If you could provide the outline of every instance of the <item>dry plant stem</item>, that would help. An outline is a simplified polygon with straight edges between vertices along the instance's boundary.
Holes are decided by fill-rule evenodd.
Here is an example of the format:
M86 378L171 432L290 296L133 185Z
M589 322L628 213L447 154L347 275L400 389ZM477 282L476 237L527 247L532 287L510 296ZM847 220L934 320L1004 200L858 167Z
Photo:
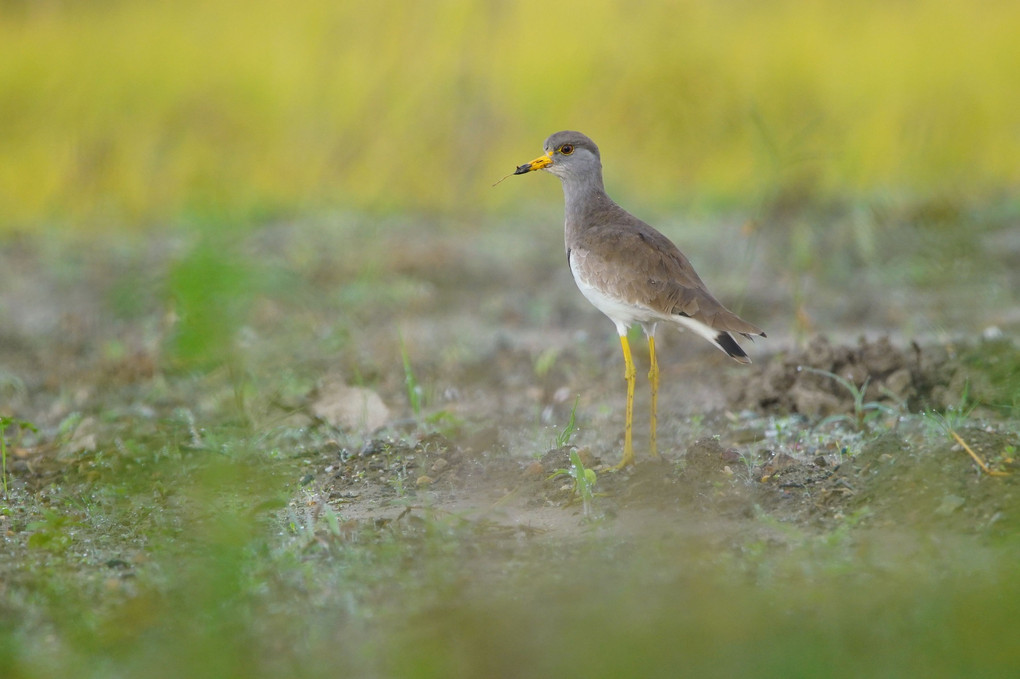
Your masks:
M1009 476L1008 472L993 470L989 468L961 437L954 430L948 430L951 435L964 449L986 474L993 476Z

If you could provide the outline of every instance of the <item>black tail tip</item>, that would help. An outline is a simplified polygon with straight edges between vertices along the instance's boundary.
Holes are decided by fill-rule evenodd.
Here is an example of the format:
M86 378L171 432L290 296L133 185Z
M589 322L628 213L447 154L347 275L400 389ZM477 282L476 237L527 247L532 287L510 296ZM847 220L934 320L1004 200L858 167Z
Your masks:
M715 341L718 346L733 359L741 363L751 363L750 359L746 353L728 332L721 332L716 336Z

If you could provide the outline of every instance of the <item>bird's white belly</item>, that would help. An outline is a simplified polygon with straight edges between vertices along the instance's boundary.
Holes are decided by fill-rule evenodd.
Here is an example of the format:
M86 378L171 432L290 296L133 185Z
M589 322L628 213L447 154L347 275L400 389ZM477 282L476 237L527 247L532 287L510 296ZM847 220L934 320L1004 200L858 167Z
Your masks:
M589 284L579 274L571 260L571 269L576 283L581 293L599 310L613 321L620 335L625 335L633 323L653 323L663 319L663 315L646 307L629 303L609 295L598 288Z

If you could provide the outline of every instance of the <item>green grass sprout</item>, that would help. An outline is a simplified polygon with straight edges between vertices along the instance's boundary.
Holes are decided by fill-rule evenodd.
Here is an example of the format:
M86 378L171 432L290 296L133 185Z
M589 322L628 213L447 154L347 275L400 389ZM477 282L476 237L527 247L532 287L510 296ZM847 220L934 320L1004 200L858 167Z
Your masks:
M583 515L586 520L590 519L592 515L592 503L594 496L594 487L597 482L597 473L592 469L586 468L576 450L572 449L569 454L571 464L570 468L562 468L555 471L548 478L553 479L563 476L570 476L574 481L572 492L582 499Z
M822 423L845 420L851 421L858 431L862 430L867 426L869 413L891 415L896 413L895 409L885 404L874 401L864 401L870 380L870 376L859 387L850 380L831 372L801 365L801 370L831 378L847 390L853 397L854 413L852 418L842 415L836 415L824 419Z
M9 496L8 471L7 465L9 445L17 445L20 441L25 431L38 432L36 426L29 421L9 416L0 416L0 484L5 498ZM7 430L14 428L15 436L10 444L8 443Z
M400 341L400 348L405 378L406 391L410 407L415 418L420 418L424 403L423 390L414 373L405 341L402 332L399 339Z
M556 435L556 447L560 448L569 444L577 430L576 423L576 412L579 401L579 394L575 399L568 422L562 430Z

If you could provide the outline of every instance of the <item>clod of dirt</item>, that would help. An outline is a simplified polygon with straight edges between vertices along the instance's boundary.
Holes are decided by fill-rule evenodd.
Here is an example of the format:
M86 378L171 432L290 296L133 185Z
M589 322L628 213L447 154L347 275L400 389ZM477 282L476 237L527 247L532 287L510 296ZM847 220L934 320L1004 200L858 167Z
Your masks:
M815 336L803 350L753 366L729 383L729 400L732 408L784 414L798 413L813 417L855 412L855 394L835 377L841 378L864 390L861 403L904 404L913 412L931 409L942 410L960 405L963 401L991 403L1009 401L1003 390L1015 389L1020 380L1020 361L1015 347L1007 340L984 341L971 347L935 346L922 347L913 343L906 349L897 348L886 338L870 341L862 337L856 346L834 345L824 336Z
M686 451L684 467L685 473L704 477L708 477L724 470L728 463L732 462L731 456L727 450L714 438L696 440Z

